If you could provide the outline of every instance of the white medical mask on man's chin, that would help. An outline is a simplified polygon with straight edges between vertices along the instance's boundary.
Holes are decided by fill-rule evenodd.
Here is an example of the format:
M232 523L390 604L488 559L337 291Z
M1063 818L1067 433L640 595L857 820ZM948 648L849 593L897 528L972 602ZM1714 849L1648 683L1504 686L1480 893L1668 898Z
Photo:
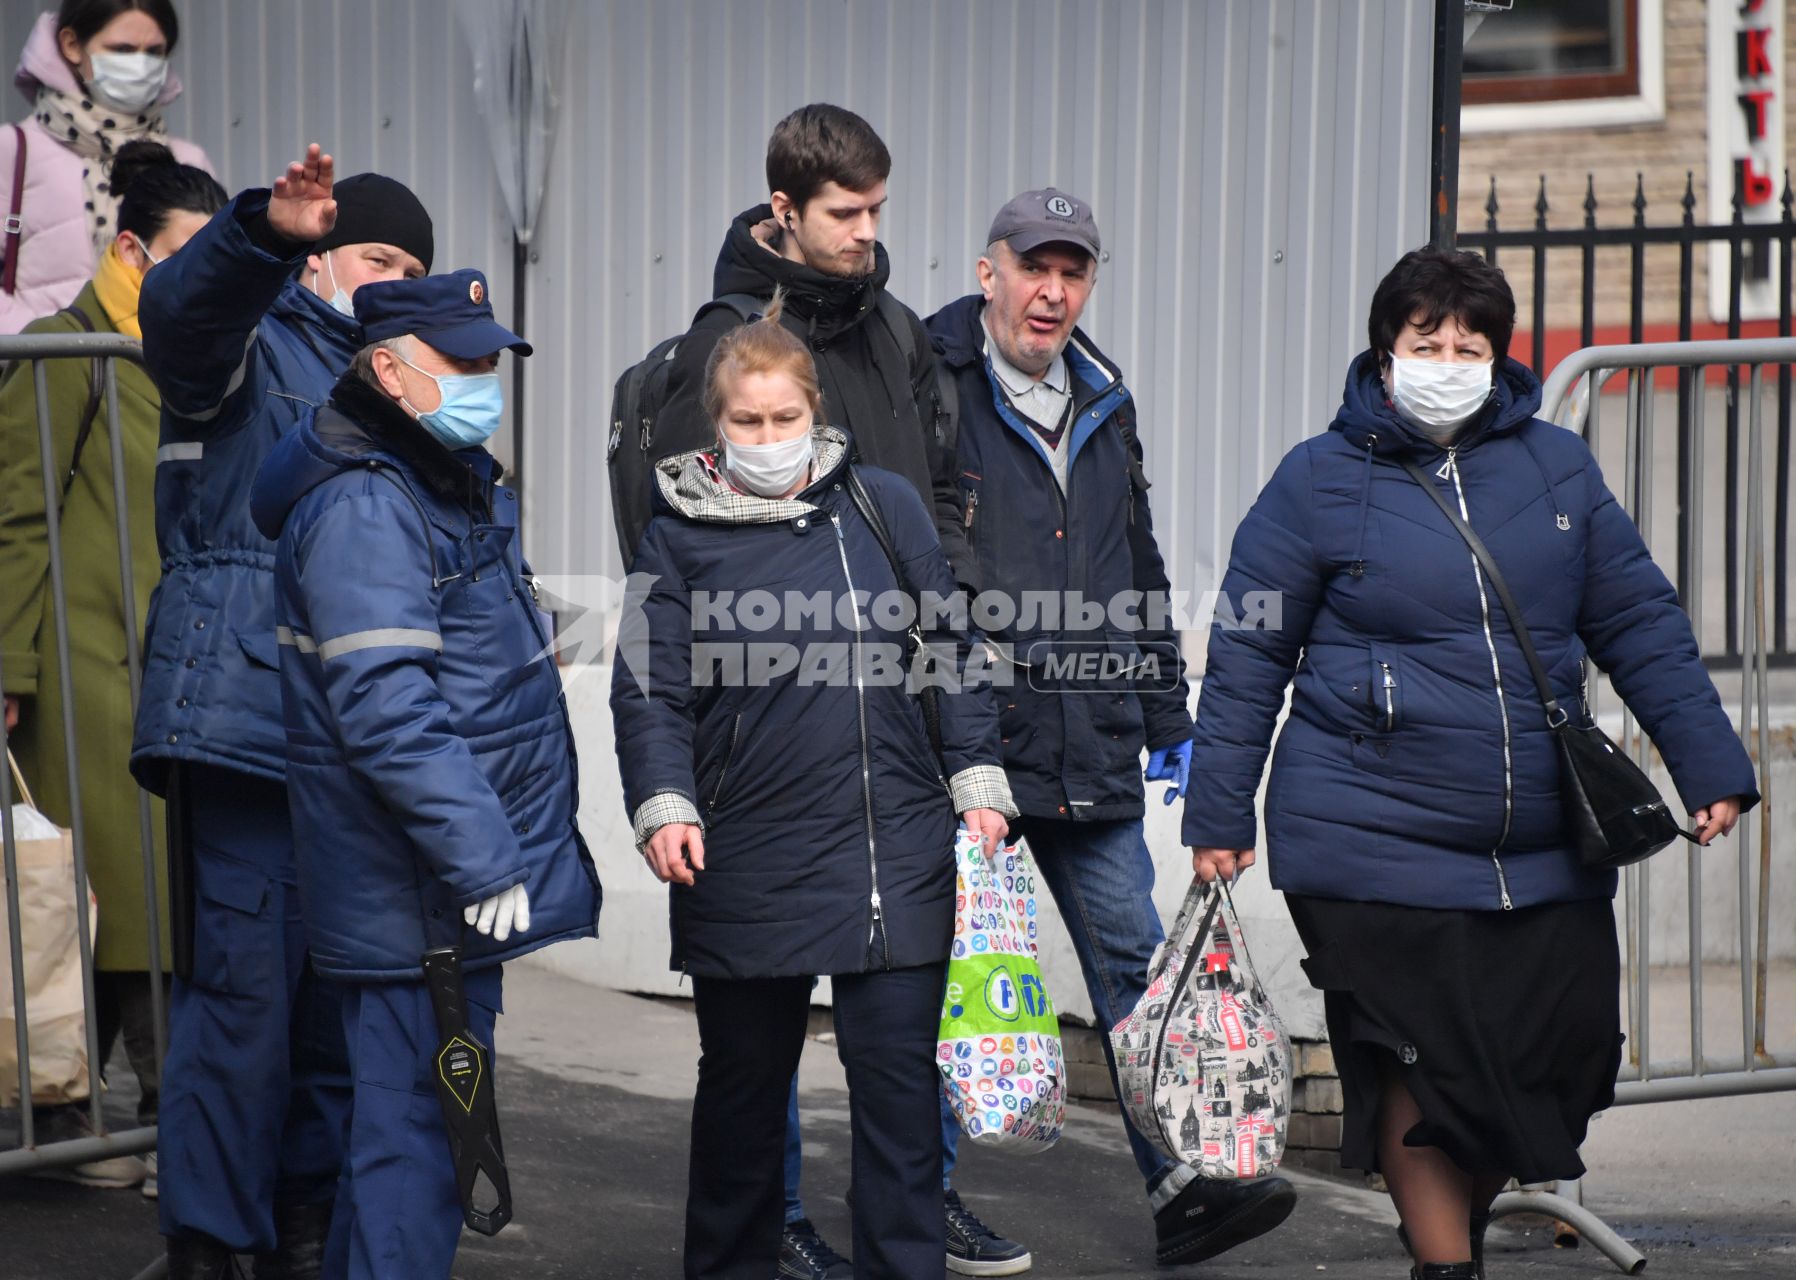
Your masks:
M127 53L96 53L92 55L92 90L104 102L129 112L144 113L159 100L165 88L169 69L167 57L143 52Z
M1489 362L1446 362L1392 356L1388 381L1392 401L1402 417L1433 437L1452 433L1474 417L1489 399L1493 389L1493 364Z
M759 445L741 444L722 437L725 470L738 487L764 498L779 498L791 491L809 476L814 459L812 433L808 430L792 439Z
M353 319L355 314L351 295L337 283L331 256L334 252L333 248L326 251L323 257L324 269L329 273L333 291L328 300L330 306L339 313ZM315 284L317 275L315 272Z

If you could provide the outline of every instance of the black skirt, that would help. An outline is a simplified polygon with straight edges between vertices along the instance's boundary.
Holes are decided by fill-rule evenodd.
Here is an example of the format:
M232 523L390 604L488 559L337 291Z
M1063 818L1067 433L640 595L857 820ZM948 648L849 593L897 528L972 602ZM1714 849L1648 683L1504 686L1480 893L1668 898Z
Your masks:
M1586 1168L1577 1154L1592 1116L1612 1104L1621 1054L1618 941L1609 900L1556 903L1507 912L1427 909L1286 894L1287 903L1309 957L1302 964L1313 986L1323 991L1328 1029L1344 1094L1343 1165L1378 1171L1377 1131L1381 1070L1395 1066L1424 1117L1405 1137L1405 1145L1439 1147L1468 1173L1510 1175L1528 1183L1580 1177Z

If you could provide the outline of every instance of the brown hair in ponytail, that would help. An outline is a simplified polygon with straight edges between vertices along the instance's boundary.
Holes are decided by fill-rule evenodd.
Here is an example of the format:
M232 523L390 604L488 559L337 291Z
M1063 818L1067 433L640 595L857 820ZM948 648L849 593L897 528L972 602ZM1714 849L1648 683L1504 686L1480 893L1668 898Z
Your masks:
M717 343L706 362L703 410L714 424L722 417L730 385L736 377L750 373L785 373L799 386L811 407L814 420L822 419L822 397L814 361L802 341L780 324L784 303L784 291L777 288L761 318L734 328Z

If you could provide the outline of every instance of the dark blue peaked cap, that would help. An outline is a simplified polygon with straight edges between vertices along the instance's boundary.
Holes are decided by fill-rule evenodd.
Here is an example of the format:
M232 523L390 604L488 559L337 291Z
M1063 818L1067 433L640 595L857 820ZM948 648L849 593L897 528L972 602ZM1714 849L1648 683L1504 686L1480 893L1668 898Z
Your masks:
M408 334L415 335L434 348L456 359L475 360L509 348L526 357L532 353L531 346L495 320L485 279L479 270L465 269L446 274L364 284L356 289L353 298L356 318L362 324L366 344Z

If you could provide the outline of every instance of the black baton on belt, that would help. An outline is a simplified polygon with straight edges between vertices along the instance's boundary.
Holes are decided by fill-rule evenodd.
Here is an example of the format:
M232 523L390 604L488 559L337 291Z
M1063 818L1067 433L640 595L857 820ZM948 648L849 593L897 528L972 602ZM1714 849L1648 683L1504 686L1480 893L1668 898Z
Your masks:
M471 1230L489 1236L495 1235L512 1219L511 1195L498 1124L490 1050L470 1032L463 981L460 947L456 946L437 947L423 953L422 964L434 1009L440 1042L434 1058L437 1091L445 1120L464 1221ZM474 1198L483 1173L497 1201L490 1209L477 1208Z
M168 771L165 804L168 902L173 975L185 981L192 981L195 938L195 915L196 875L185 769L180 761L171 761Z

